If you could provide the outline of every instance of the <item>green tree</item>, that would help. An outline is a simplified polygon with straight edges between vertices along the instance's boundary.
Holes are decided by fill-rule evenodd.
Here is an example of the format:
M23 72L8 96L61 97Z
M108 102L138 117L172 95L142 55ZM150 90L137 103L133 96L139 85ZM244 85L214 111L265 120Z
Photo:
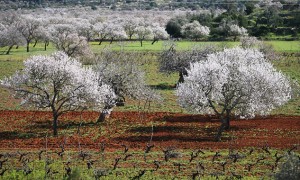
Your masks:
M181 27L185 24L189 22L188 21L186 17L182 16L178 16L178 17L173 18L169 21L168 22L166 26L166 29L167 33L171 35L172 37L177 38L182 37L181 31Z

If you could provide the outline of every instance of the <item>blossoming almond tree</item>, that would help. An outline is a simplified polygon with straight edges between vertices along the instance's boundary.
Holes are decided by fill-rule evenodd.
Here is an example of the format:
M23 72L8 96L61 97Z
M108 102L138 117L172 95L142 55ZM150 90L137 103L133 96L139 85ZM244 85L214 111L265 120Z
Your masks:
M150 26L142 25L140 25L135 28L135 29L137 37L137 38L140 42L141 48L143 44L143 41L147 38L152 35L153 31L152 33L152 30Z
M257 50L251 49L234 48L232 49L225 49L224 51L208 55L207 59L203 61L192 63L184 82L180 84L176 92L178 97L178 101L180 105L190 111L200 113L216 114L221 119L221 125L216 136L216 140L220 141L222 132L230 127L230 116L233 114L245 118L251 118L257 115L267 115L272 109L285 103L291 98L291 88L289 80L280 72L275 70L271 63L265 60L263 54Z
M247 33L247 29L246 29L243 27L239 27L238 25L234 24L233 24L229 26L229 34L234 37L234 41L236 41L237 37L240 36L245 36L249 35Z
M94 69L98 74L103 82L111 86L117 98L115 104L120 106L125 104L127 98L132 99L144 101L154 101L160 100L160 96L156 93L146 84L144 72L141 69L139 65L139 58L143 58L142 56L134 52L126 52L124 51L114 52L111 50L104 50L98 57L97 62L94 67ZM105 117L109 116L110 112L115 105L108 101L104 108L103 112L101 112L97 122L101 122L105 121Z
M62 51L68 55L69 56L79 58L88 57L92 57L93 54L85 37L81 36L79 36L74 27L73 28L71 24L55 24L57 25L53 25L51 33L51 42L53 43L57 50Z
M58 133L57 131L58 125L58 117L69 111L73 111L88 107L103 108L105 102L107 98L113 98L114 94L111 88L103 83L100 85L100 80L98 75L93 70L84 68L80 62L74 59L70 58L64 53L59 52L48 56L34 56L28 59L24 63L24 69L16 73L12 76L1 81L1 85L11 90L16 98L22 99L22 104L26 104L38 108L49 109L52 111L53 119L53 133L55 137Z
M31 16L25 16L21 18L19 18L16 22L16 28L24 39L26 40L26 47L28 53L29 51L29 46L32 41L36 36L38 32L38 30L41 24L37 19Z
M25 45L26 43L26 41L16 28L15 24L6 25L0 23L0 47L4 47L6 46L8 47L8 51L7 49L6 53L8 55L13 47L14 46Z
M187 38L189 38L197 40L202 37L207 36L209 35L210 31L209 27L206 26L202 26L198 21L193 21L192 23L188 23L182 26L181 31L182 34Z
M152 25L153 38L152 45L156 42L161 39L161 40L165 40L169 38L169 36L165 29L164 28L160 26L157 23Z
M127 35L123 27L123 26L117 24L113 24L109 26L108 29L108 36L110 39L110 45L113 41L114 40L122 40L127 38Z
M99 22L94 25L95 33L98 34L99 38L99 45L101 45L104 40L108 37L110 32L109 33L109 28L110 24L106 22L103 23Z
M169 74L174 72L179 73L179 78L178 83L180 83L184 82L184 75L187 75L187 70L189 67L191 63L198 61L204 60L208 54L210 54L215 52L220 48L215 45L209 44L210 45L195 46L190 50L184 51L180 51L176 49L176 44L172 41L170 45L166 44L166 45L159 58L159 71L162 72Z

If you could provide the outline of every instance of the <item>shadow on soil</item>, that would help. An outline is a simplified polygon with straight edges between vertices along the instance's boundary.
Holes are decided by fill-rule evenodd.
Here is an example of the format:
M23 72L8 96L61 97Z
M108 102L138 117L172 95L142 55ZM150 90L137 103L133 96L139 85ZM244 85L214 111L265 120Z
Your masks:
M83 127L88 126L95 126L98 124L94 122L81 122L66 121L64 122L60 122L58 123L58 127L61 129L66 129L71 128L69 129L78 128L79 126ZM52 121L36 121L34 125L27 127L31 129L32 128L47 129L51 129L52 127Z
M210 142L214 141L214 135L216 131L217 133L217 126L212 127L208 127L186 126L178 126L168 125L166 126L162 125L160 126L155 126L153 129L153 141L161 142L164 141L173 141L173 140L185 142ZM136 127L129 130L128 129L128 134L138 134L133 136L120 137L114 138L114 139L118 141L139 142L146 142L150 139L152 131L152 127Z
M169 141L173 141L173 140L185 142L213 142L214 140L214 136L201 136L203 137L187 136L187 137L180 135L162 135L158 136L154 135L152 138L152 141L155 142L160 142L165 141L163 142ZM150 135L148 136L144 135L142 136L133 136L125 137L115 138L115 140L122 141L135 142L144 143L149 142L149 141L151 137Z
M181 116L165 116L163 120L169 123L180 123L178 122L185 123L217 123L221 121L215 116L211 116L197 115L183 115Z
M3 131L5 132L0 132L0 140L6 140L21 139L28 139L33 138L38 136L34 133L30 132L19 133L21 132L11 131L12 132L8 131Z
M7 131L0 132L0 140L5 140L10 139L8 140L19 139L25 139L36 138L45 137L46 135L46 130L50 130L51 133L52 131L52 121L37 121L33 124L35 125L30 125L26 127L28 130L27 132ZM77 122L63 122L65 123L60 123L58 128L61 129L76 129L76 130L80 127L92 126L96 126L97 124L98 123L90 122L81 122L83 123Z

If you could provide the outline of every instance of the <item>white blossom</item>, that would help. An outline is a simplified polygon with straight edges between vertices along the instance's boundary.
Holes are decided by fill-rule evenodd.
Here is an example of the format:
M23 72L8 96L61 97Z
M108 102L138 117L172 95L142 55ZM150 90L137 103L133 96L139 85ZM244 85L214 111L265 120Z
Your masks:
M234 42L238 36L245 36L249 35L247 33L247 29L246 29L243 27L241 27L237 26L239 25L233 24L229 26L229 34L232 36L234 36Z
M120 25L115 23L112 23L109 27L108 25L107 32L108 32L108 36L111 40L111 41L115 39L122 40L127 38L127 35L123 27L123 26Z
M268 8L272 6L277 8L281 8L284 6L280 3L282 2L277 1L275 2L272 0L260 0L258 4L259 4L259 6L263 7L267 7Z
M100 83L99 75L90 69L84 68L80 62L74 59L70 58L63 52L53 53L51 56L34 56L24 61L24 69L1 81L1 85L11 90L16 98L22 99L22 104L26 104L34 107L51 109L53 114L53 119L56 124L59 116L63 113L88 107L92 107L98 109L104 107L104 102L106 102L108 98L114 98L114 94L110 86ZM54 135L57 135L57 131L54 124Z
M142 47L142 41L148 38L152 35L152 31L151 27L147 26L139 25L141 26L137 26L135 29L137 36L137 37L140 42Z
M224 51L208 55L207 60L193 63L191 64L184 82L180 84L176 92L179 104L183 107L192 112L200 113L215 114L220 117L222 124L216 137L218 141L224 128L229 127L229 121L231 114L245 118L251 118L257 115L267 115L275 108L287 102L291 97L291 88L289 80L280 72L276 71L270 62L264 59L264 55L256 49L244 49L238 48L226 49Z
M53 25L53 27L51 31L51 40L57 49L57 50L65 52L68 56L75 57L92 57L93 54L85 37L81 36L79 36L74 27L67 24L55 24L57 25Z
M197 39L196 40L202 37L207 36L209 35L210 31L209 27L205 26L202 26L198 21L194 21L191 23L189 23L182 26L181 31L181 32L185 37L193 39Z
M193 63L188 71L188 75L185 78L185 82L179 85L177 92L179 99L179 103L190 110L202 113L215 113L211 106L210 101L215 103L222 108L221 111L225 108L230 108L237 115L252 117L256 115L266 115L274 108L283 104L291 98L291 88L289 84L289 81L282 73L275 70L271 63L270 63L264 59L264 55L257 50L251 49L242 49L237 47L232 49L226 49L222 52L208 55L207 60Z
M152 27L153 38L153 42L152 44L156 41L161 40L159 39L164 40L165 40L169 38L169 34L166 32L165 28L162 27L157 24L153 24Z
M15 25L16 24L6 25L0 23L0 47L8 47L6 54L9 54L13 46L25 45L26 44L26 40L20 33L16 28Z
M241 47L246 48L253 48L258 45L259 41L256 37L250 36L242 36L240 39Z

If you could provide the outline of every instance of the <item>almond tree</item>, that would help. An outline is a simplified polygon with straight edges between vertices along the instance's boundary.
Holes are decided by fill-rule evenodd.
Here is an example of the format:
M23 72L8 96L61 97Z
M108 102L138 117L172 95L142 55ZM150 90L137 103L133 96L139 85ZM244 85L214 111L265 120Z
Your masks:
M191 48L191 50L180 51L176 49L176 44L172 42L171 45L166 45L165 49L162 52L159 58L159 71L162 72L170 74L171 73L175 73L173 72L179 73L179 78L178 83L180 83L184 82L184 75L187 75L187 69L189 68L190 64L191 63L203 60L205 59L207 55L216 52L218 49L218 47L213 45L209 45L197 47L197 46Z
M241 47L246 49L249 48L253 48L259 44L260 42L256 37L250 36L242 36L240 39Z
M6 51L6 55L7 53L8 55L13 47L13 46L17 46L26 44L26 42L22 35L20 34L18 30L16 30L15 24L8 25L2 24L0 22L0 47L8 47L8 50Z
M99 75L101 80L106 84L110 85L115 93L117 98L116 105L121 106L125 104L127 98L137 100L141 100L150 101L159 100L160 98L146 83L145 78L145 74L138 65L140 58L144 58L138 54L134 52L126 52L122 51L114 52L110 50L105 50L98 57L97 62L94 67L94 69ZM99 122L105 121L105 116L110 114L111 111L115 104L111 104L109 100L108 102L103 110L100 114L98 121Z
M87 42L89 42L94 38L95 32L94 26L89 20L83 19L79 19L81 20L78 20L74 22L73 23L79 36L82 36L86 38Z
M209 27L205 26L203 26L197 21L193 21L192 23L188 23L182 26L181 29L181 33L182 33L184 37L197 40L201 38L201 37L208 36L210 32L210 31Z
M22 99L22 104L44 109L49 109L52 111L53 121L53 134L55 137L58 133L58 118L63 114L70 111L74 111L87 108L88 107L93 107L96 109L103 108L105 102L107 98L113 99L114 95L112 89L107 85L103 83L99 83L101 80L97 74L90 69L84 68L80 62L74 59L70 58L63 52L59 52L48 56L34 56L24 61L24 67L21 71L17 72L12 76L1 81L1 85L11 90L16 98Z
M34 40L38 32L38 30L40 26L40 21L37 20L37 19L30 16L26 17L19 18L17 22L16 23L16 28L19 32L24 38L26 41L26 47L28 53L30 51L29 46L32 41L33 40Z
M127 35L124 29L121 25L117 24L111 24L108 28L108 36L111 40L110 43L112 43L114 39L122 40L127 38Z
M239 116L242 118L252 118L256 115L265 115L269 114L271 110L287 102L291 97L291 88L289 80L280 72L276 71L271 63L264 59L264 55L257 50L251 49L234 48L232 49L225 49L224 51L208 55L207 60L193 63L188 70L188 74L185 78L185 82L180 84L176 92L179 104L183 107L190 111L200 113L215 114L220 118L221 124L215 139L220 142L222 132L230 127L230 119L231 115Z
M49 44L52 36L51 35L51 29L52 27L49 21L47 20L49 19L42 19L41 21L40 19L41 25L37 30L37 32L35 36L36 42L38 41L42 41L44 44L44 50L46 51Z
M101 45L104 39L105 40L107 38L108 38L110 32L109 31L109 23L103 22L104 23L98 22L100 23L96 23L94 26L95 32L98 36L99 38L99 45Z
M140 25L135 28L135 29L137 36L137 37L140 42L141 48L143 44L142 42L147 38L152 35L152 31L151 27L144 25Z
M240 38L241 47L244 48L255 48L257 49L264 54L264 58L270 61L272 61L277 60L281 58L281 56L280 54L275 52L274 47L270 44L268 44L262 41L260 41L255 37L248 36L244 36Z
M125 31L127 34L129 38L129 40L131 40L133 35L136 33L136 28L139 24L139 21L141 21L137 18L128 18L128 20L127 18L123 24L123 28L124 26Z
M152 25L153 40L152 43L153 44L159 40L165 40L169 38L169 34L167 33L165 29L157 24L156 24Z
M79 36L74 27L73 28L71 24L58 24L54 25L52 30L51 33L51 42L56 46L57 50L65 52L68 56L75 57L89 57L92 55L92 51L91 51L88 43L85 37L81 36Z
M237 37L240 36L247 36L248 34L247 35L247 30L243 27L239 27L238 25L234 24L233 24L229 26L229 35L233 36L234 37L234 41L236 41Z

